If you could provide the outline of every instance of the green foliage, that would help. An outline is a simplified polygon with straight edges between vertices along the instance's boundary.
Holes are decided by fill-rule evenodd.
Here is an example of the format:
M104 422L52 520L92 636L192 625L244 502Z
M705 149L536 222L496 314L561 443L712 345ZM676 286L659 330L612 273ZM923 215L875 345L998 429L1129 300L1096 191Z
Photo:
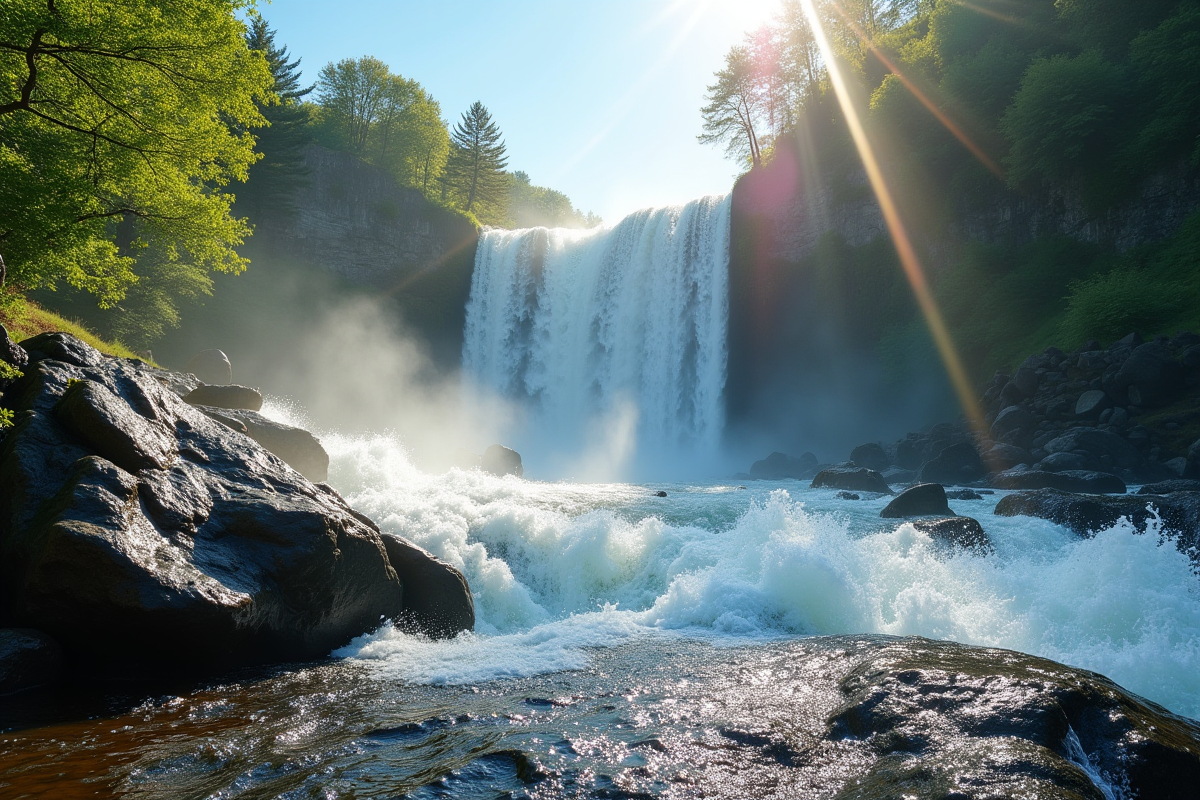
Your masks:
M601 223L600 218L592 214L585 214L574 208L569 198L561 192L546 188L532 185L528 174L519 171L509 174L509 197L507 205L508 221L511 226L519 228L540 227L593 227Z
M1113 341L1132 331L1154 331L1178 312L1181 302L1178 286L1157 283L1151 274L1125 265L1112 271L1072 285L1067 308L1062 324L1063 341L1068 346L1076 346L1089 339Z
M1149 110L1145 124L1131 144L1129 158L1143 171L1183 154L1190 155L1193 164L1200 165L1200 68L1200 2L1192 0L1180 4L1175 13L1156 28L1143 33L1130 44L1130 59L1137 72L1140 92Z
M446 185L448 191L465 211L478 213L482 218L491 211L490 216L502 218L508 183L503 171L507 164L506 148L498 126L482 103L477 101L464 113L451 134L452 148L447 168Z
M232 216L226 187L234 180L244 180L254 159L252 129L264 123L255 103L268 97L270 78L265 59L248 49L237 13L246 7L244 0L193 0L183 3L160 0L9 0L0 7L0 242L12 282L27 289L67 284L93 293L104 307L118 303L143 272L139 257L152 247L165 258L195 272L242 270L247 262L234 250L250 231L244 222Z

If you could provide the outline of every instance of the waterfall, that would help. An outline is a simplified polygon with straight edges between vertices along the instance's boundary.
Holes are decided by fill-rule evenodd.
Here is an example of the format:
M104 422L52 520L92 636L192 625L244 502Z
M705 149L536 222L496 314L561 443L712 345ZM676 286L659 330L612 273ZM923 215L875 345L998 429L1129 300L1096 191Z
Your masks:
M594 447L608 447L616 460L665 463L715 454L723 424L723 393L726 369L730 197L706 197L684 205L637 211L610 228L583 230L556 229L492 230L481 235L467 310L463 358L465 372L479 385L517 402L528 414L524 445L563 457Z

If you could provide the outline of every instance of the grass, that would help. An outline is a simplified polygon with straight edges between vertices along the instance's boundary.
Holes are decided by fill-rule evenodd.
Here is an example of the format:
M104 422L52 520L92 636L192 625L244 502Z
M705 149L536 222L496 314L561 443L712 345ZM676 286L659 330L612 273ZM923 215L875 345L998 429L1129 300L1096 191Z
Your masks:
M152 363L118 341L108 341L100 338L78 321L72 321L42 307L34 302L18 296L10 295L0 299L0 319L13 339L18 342L41 333L50 332L63 332L71 334L105 354L125 358L138 358Z

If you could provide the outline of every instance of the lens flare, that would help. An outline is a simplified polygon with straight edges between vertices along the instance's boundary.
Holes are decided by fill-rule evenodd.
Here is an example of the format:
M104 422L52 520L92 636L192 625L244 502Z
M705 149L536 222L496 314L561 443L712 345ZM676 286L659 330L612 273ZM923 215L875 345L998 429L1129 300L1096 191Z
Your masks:
M863 165L878 202L901 263L965 414L978 433L986 433L987 427L972 386L941 313L933 297L920 262L855 106L824 26L811 0L801 0L801 5L828 70L831 83Z

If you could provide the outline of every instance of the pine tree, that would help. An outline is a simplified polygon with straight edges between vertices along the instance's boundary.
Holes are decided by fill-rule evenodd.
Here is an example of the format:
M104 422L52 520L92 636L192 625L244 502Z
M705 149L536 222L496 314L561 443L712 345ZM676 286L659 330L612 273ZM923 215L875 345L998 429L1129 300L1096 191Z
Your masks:
M480 207L490 209L503 205L507 194L508 183L503 171L507 164L506 149L501 132L485 106L477 101L465 112L451 134L451 155L448 167L450 185L459 197L464 210L470 212Z
M238 192L239 210L257 219L270 214L287 215L294 211L294 196L297 189L305 185L308 171L304 165L303 149L311 139L308 123L308 113L301 100L314 89L301 87L299 69L301 59L290 60L287 47L275 43L276 31L270 28L265 19L256 14L249 18L246 38L249 49L262 52L268 64L274 81L273 88L279 102L260 106L260 111L271 125L258 131L256 148L264 157L252 167L247 185Z

